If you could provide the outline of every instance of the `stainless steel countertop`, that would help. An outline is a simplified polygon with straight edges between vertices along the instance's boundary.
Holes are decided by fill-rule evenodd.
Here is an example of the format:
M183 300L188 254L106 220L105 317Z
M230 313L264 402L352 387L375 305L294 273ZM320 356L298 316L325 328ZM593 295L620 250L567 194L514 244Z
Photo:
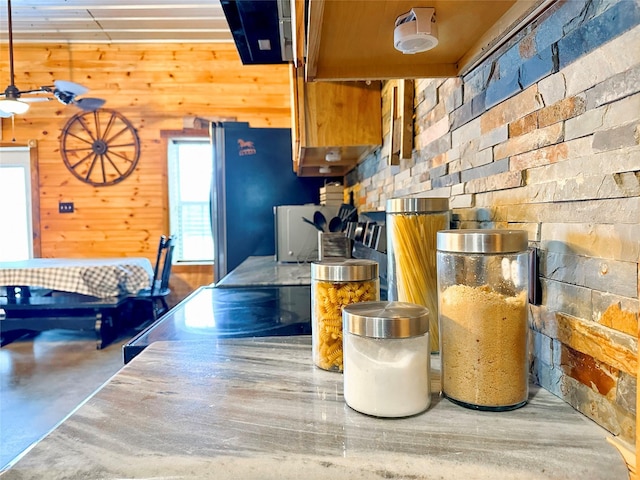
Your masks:
M311 281L310 275L310 263L280 263L275 260L275 256L257 256L249 257L231 272L215 284L218 286L229 287L246 286L298 285L310 285Z

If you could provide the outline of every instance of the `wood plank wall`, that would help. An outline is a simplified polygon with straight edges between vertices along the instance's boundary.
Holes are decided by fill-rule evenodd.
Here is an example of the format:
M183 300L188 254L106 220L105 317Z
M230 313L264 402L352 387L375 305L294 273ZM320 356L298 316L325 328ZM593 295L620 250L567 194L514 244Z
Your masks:
M81 257L148 256L153 262L159 236L168 232L167 183L165 142L161 140L161 131L193 127L193 118L235 118L257 127L291 127L289 74L287 65L243 66L233 44L142 44L138 45L72 44L48 45L14 44L15 84L22 90L53 84L54 80L67 80L82 84L90 89L88 96L108 99L104 107L122 113L136 128L141 141L141 155L136 169L130 177L113 186L95 187L79 181L65 168L59 146L61 130L78 109L53 101L32 104L28 113L15 117L15 127L9 119L2 119L2 142L24 145L35 139L38 145L41 242L41 257ZM174 272L180 293L172 299L174 304L198 285L210 283L214 278L201 268L182 267ZM5 44L0 46L0 85L3 90L9 83L8 52ZM59 201L74 203L75 213L58 214Z

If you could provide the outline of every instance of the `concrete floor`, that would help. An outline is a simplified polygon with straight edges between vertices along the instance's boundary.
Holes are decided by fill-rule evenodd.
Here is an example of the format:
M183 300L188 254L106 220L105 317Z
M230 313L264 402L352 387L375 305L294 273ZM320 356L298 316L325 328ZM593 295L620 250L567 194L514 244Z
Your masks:
M84 400L107 381L123 366L122 345L137 333L133 330L125 332L105 348L97 351L95 333L65 330L50 330L33 337L22 338L0 348L0 471L19 454L45 435L69 414Z

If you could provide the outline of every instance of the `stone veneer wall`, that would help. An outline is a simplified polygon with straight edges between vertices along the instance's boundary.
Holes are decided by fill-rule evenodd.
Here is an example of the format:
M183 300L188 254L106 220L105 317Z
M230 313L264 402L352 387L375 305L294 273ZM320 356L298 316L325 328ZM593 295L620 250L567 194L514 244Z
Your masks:
M639 282L640 228L640 2L636 0L562 1L463 78L415 80L413 158L401 161L401 166L388 166L389 149L390 95L394 82L387 82L383 90L384 145L346 176L347 191L354 191L360 210L384 210L387 198L411 195L449 197L455 228L514 228L527 230L531 246L539 247L542 303L530 307L532 379L613 433L634 443Z

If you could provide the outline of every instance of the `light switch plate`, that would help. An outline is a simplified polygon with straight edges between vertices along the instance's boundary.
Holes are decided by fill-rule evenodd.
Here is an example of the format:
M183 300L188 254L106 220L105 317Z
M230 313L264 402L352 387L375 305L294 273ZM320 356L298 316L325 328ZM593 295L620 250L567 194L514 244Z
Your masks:
M74 211L74 203L72 202L59 202L59 213L73 213Z

